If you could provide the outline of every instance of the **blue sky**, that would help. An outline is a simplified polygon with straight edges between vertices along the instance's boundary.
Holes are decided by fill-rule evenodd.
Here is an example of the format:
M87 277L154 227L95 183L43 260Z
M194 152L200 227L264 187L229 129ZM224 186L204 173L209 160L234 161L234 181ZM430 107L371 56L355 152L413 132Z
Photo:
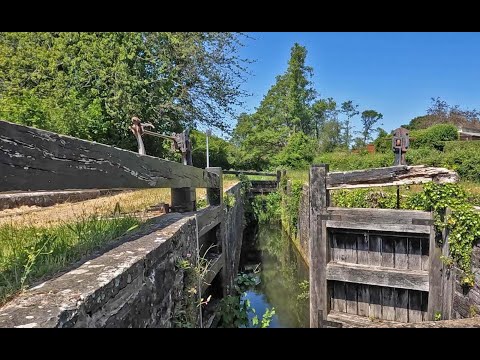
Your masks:
M250 65L251 75L244 88L254 95L246 100L246 111L252 112L275 81L275 76L283 73L286 69L292 45L296 42L306 47L308 52L306 63L314 68L313 84L322 97L332 97L339 103L346 100L352 100L359 105L360 110L373 109L384 114L383 127L388 131L408 122L415 116L423 115L431 102L429 98L438 96L452 105L456 104L469 109L480 108L480 33L313 33L267 33L263 33L247 33L255 39L246 39L240 55L257 61ZM355 122L358 130L360 123L358 117Z

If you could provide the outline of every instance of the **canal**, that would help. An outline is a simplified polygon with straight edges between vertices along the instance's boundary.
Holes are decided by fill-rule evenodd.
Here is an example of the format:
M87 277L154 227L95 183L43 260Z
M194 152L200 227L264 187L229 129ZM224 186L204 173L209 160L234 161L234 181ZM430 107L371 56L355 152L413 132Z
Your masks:
M254 274L258 284L244 293L242 300L249 300L252 307L260 320L266 309L275 309L275 313L268 327L277 328L296 328L309 327L308 268L300 254L288 236L282 229L279 223L272 224L259 224L253 231L248 228L244 235L240 265L240 271L245 273ZM249 312L250 319L254 316L253 312Z

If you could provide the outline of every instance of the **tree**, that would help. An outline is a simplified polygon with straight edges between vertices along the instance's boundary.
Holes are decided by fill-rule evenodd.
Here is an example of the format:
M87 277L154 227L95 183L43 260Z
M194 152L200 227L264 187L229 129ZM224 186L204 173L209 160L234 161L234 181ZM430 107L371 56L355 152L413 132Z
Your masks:
M334 99L330 97L331 98L317 100L312 106L312 111L313 121L315 125L315 134L318 140L320 136L323 131L325 124L328 120L337 120L338 112L337 105Z
M305 65L307 50L298 44L294 44L291 50L291 55L286 72L276 77L276 82L267 92L256 111L252 114L242 114L238 119L237 125L233 133L232 142L239 147L238 154L235 165L246 169L263 169L273 164L273 159L289 142L289 137L298 132L308 135L314 135L315 127L312 121L311 104L315 96L315 91L312 87L310 79L312 75L312 68Z
M342 103L341 108L342 113L345 114L346 118L342 125L344 130L343 137L343 141L345 148L349 149L352 139L352 131L351 118L359 114L358 105L354 105L353 101L349 100Z
M132 149L136 147L134 139L128 129L131 117L135 115L154 124L157 131L178 132L188 126L193 128L199 123L227 131L226 115L234 115L236 106L242 104L242 98L246 93L240 88L245 78L245 61L239 58L238 53L242 35L233 33L209 33L193 32L179 33L157 32L115 32L85 33L69 32L0 33L0 118L66 134ZM151 149L154 145L158 151L162 151L162 140L146 138L146 148Z
M368 140L370 140L372 136L372 130L375 125L379 120L383 118L382 114L377 112L374 110L366 110L361 113L362 128L363 126L361 133L362 137L363 145L366 145Z

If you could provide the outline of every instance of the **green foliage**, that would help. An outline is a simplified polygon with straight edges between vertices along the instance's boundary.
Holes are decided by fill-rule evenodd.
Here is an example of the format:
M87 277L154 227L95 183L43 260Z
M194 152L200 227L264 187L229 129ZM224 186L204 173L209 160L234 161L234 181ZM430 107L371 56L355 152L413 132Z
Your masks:
M208 203L206 199L204 198L200 198L196 200L196 203L197 209L202 209L207 207L208 205Z
M410 132L411 142L411 148L420 148L425 147L433 149L442 150L444 145L445 141L458 140L458 130L455 125L449 124L439 124L430 127L426 129L418 130L414 130Z
M362 169L392 166L394 159L394 152L382 154L384 153L354 153L339 151L338 152L328 153L324 153L314 158L313 163L317 164L324 163L329 164L331 171L344 171Z
M434 321L438 321L442 320L442 313L439 311L435 311L434 317Z
M225 193L224 196L224 203L227 208L228 209L232 209L235 204L236 200L234 196L231 194Z
M292 169L298 169L307 168L311 163L316 153L316 148L317 148L315 139L306 135L302 132L298 132L289 137L287 145L276 155L272 162L275 166L286 167Z
M78 220L74 223L47 228L34 226L18 228L8 224L0 226L0 304L6 302L9 298L20 290L36 281L52 275L96 250L127 232L132 230L140 223L137 219L130 217L116 217L112 219L99 218L94 216Z
M226 114L234 116L236 107L241 104L241 98L245 93L240 86L244 83L245 61L238 57L238 50L241 45L241 34L216 32L32 32L15 33L2 32L0 39L0 118L65 134L131 149L135 149L136 141L128 129L131 117L135 115L155 125L157 131L178 131L187 126L193 127L196 122L224 130L229 128L224 119ZM145 141L148 153L156 154L163 151L162 140L148 137Z
M308 280L304 280L298 283L299 290L300 290L298 295L297 296L297 300L302 301L310 300L309 299L309 284Z
M277 221L280 221L281 217L281 205L282 195L278 192L273 192L266 195L256 195L252 201L252 209L256 219L260 223L265 223Z
M209 163L210 167L220 167L227 170L233 166L234 158L234 150L232 144L221 138L211 135L213 136L209 136ZM192 144L192 160L195 167L206 168L206 133L194 130L190 132Z
M228 328L255 327L268 328L272 318L275 314L275 309L266 309L263 315L260 324L258 317L255 313L255 309L251 307L251 302L247 299L241 299L245 291L257 285L258 283L256 276L253 274L240 273L236 276L235 283L236 294L228 295L221 299L218 309L219 319L219 327ZM249 320L249 314L255 314L252 318L251 323Z
M360 189L346 190L348 189L338 190L331 192L331 201L334 206L343 207L370 208L383 208L392 209L396 208L397 197L396 196L396 189L392 188L387 188L382 190Z
M426 183L423 192L415 194L409 199L409 207L414 209L434 211L435 217L435 225L439 231L445 228L449 230L448 242L451 256L458 266L464 273L462 280L463 285L473 286L474 282L474 276L471 269L471 258L473 246L480 238L480 213L476 211L467 201L468 195L458 184L446 184L440 185L433 183ZM449 215L445 217L445 211L447 207L452 211Z
M269 90L261 102L256 112L250 115L244 114L240 116L232 137L232 142L239 147L236 155L235 168L240 169L252 169L259 170L267 168L272 164L275 157L288 143L289 137L298 132L302 132L310 136L315 131L312 119L310 106L315 96L315 91L311 85L310 79L312 75L312 69L304 64L307 52L305 48L295 43L291 50L291 55L286 72L276 77L276 82ZM292 149L280 157L279 162L289 161L289 155L296 150Z
M361 113L362 130L361 133L363 141L363 145L366 145L369 139L371 139L372 135L372 131L376 123L383 118L383 115L374 110L366 110Z
M288 194L282 191L282 195L281 218L283 223L288 225L285 229L289 235L293 238L295 238L298 231L298 227L299 209L300 203L303 187L304 182L300 180L291 180L290 193Z

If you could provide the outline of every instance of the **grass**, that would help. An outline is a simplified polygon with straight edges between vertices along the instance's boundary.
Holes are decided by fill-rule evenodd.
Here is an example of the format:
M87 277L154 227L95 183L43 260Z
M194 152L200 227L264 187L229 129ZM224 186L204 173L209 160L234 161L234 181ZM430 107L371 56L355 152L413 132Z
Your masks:
M34 283L51 277L75 262L91 254L136 227L155 214L147 211L150 206L163 202L170 203L170 189L146 189L127 192L76 203L66 203L44 208L38 207L24 207L0 211L0 306L10 300L23 289ZM201 203L206 193L206 189L197 189L197 200ZM224 190L239 181L236 179L224 179Z
M26 286L47 276L55 274L74 262L79 260L106 244L138 226L141 222L134 217L116 217L107 219L89 215L75 222L50 227L38 226L28 226L18 227L8 224L0 226L0 305L6 302Z

